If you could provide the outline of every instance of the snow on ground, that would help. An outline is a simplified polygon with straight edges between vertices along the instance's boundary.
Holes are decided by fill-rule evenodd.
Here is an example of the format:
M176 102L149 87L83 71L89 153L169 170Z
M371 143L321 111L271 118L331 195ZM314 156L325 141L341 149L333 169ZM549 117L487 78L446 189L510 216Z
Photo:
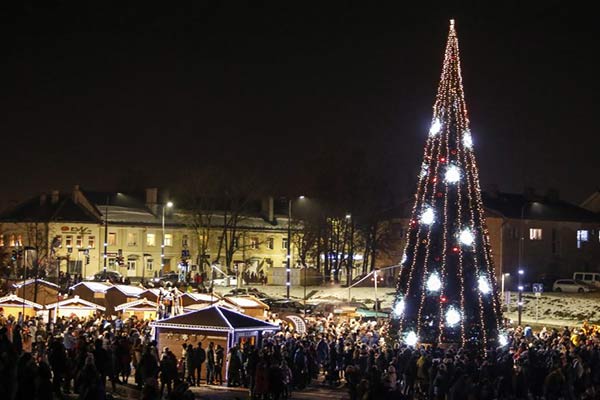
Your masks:
M579 326L585 321L596 324L600 324L600 293L582 294L552 293L545 293L537 300L539 308L536 315L536 297L531 293L524 293L523 298L524 302L522 316L523 323L553 326ZM311 286L306 288L306 292L309 296L309 302L314 303L352 300L364 303L372 307L375 301L376 295L373 287L362 287L352 288L349 295L348 289L337 285L330 286ZM377 296L382 302L382 309L391 308L394 295L394 288L380 287L377 292ZM257 286L258 289L271 296L285 297L285 286ZM517 294L512 292L509 310L505 313L505 317L514 321L518 320L517 305ZM300 300L304 298L304 287L300 286L291 288L290 292L293 299ZM216 291L222 294L228 292L230 288L215 288Z

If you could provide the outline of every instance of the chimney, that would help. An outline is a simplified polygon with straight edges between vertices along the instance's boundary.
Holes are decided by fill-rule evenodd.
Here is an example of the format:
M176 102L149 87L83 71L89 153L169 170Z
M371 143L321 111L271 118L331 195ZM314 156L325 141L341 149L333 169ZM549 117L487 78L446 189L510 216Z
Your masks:
M146 188L145 191L146 198L145 200L145 204L148 209L150 209L153 214L157 215L158 209L157 199L158 197L158 189L156 188Z
M58 203L59 199L59 191L57 190L52 190L51 195L51 204L55 204Z
M261 213L264 218L269 222L273 222L274 220L274 201L272 196L266 196L268 197L263 197L261 200Z

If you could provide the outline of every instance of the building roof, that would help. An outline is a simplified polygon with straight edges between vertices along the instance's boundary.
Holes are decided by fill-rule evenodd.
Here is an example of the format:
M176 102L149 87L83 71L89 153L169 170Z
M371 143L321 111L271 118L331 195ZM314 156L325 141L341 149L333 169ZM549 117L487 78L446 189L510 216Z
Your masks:
M132 308L139 309L146 309L157 310L158 306L159 305L155 302L150 301L145 298L131 302L127 302L119 305L115 307L115 311L119 311L128 309Z
M497 192L483 192L483 202L486 209L490 209L496 211L506 218L520 219L522 215L524 219L534 220L570 221L583 222L600 222L600 215L578 206L556 198L550 198L542 196L509 193Z
M213 303L219 301L222 297L216 294L200 293L195 293L193 292L189 293L187 292L182 294L182 296L186 296L190 297L193 301L205 303Z
M36 281L38 285L42 285L50 287L54 289L59 290L60 288L59 286L51 282L41 279L29 279L27 280L26 280L14 283L13 286L14 288L18 289L24 286L28 286L36 283Z
M42 195L31 198L0 214L0 221L7 222L45 222L56 221L92 223L96 223L100 222L96 216L81 205L73 201L73 196L69 194L59 194L58 201L52 202L52 195Z
M196 330L206 330L231 332L238 331L280 330L279 326L268 323L256 318L251 317L218 305L212 305L197 311L193 311L188 313L165 319L150 324L155 327L168 328L178 328Z
M97 282L83 281L72 286L70 289L74 289L80 286L82 286L86 287L92 291L96 293L105 293L112 285L101 282Z
M147 289L139 287L137 286L116 284L118 285L113 285L106 290L114 289L118 290L124 294L129 297L137 297Z
M83 299L76 295L72 297L53 304L46 305L46 309L60 308L65 307L70 307L68 308L76 307L85 309L86 308L96 309L101 311L105 311L107 309L104 307L96 304Z
M224 297L223 300L231 303L237 307L244 309L245 308L255 308L268 309L269 307L268 305L256 298L252 296L230 296L228 297Z
M24 303L26 307L30 307L39 309L43 309L45 307L37 303L27 300L24 299L13 294L6 296L0 298L0 307L7 304L14 305L22 306Z

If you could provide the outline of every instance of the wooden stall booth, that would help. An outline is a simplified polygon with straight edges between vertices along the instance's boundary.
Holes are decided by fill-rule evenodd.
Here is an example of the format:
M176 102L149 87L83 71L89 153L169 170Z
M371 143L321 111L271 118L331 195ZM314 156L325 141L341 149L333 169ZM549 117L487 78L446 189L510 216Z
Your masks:
M17 318L21 312L25 316L34 317L45 308L40 304L24 299L13 294L0 298L0 305L1 313L6 319L10 316Z
M92 302L83 299L76 295L66 299L46 306L46 309L50 311L50 319L56 321L56 319L64 316L68 317L75 316L82 318L94 317L99 313L104 313L106 309L104 307Z
M57 302L59 291L59 286L51 282L46 281L42 279L30 279L18 282L13 285L17 296L44 306L53 303Z
M117 314L121 313L123 319L135 317L139 320L157 320L158 303L150 301L145 298L143 298L132 302L127 302L117 306L114 309Z
M202 347L206 349L211 341L215 346L219 345L223 348L226 355L235 344L247 341L259 345L264 332L277 332L280 327L238 312L228 308L217 305L213 305L206 308L150 323L155 329L155 335L158 342L159 348L169 347L173 352L179 352L183 343L192 344L195 348L198 343L202 343ZM225 360L222 372L225 379L227 359Z
M230 296L228 297L223 297L219 304L227 306L226 302L227 303L243 313L252 317L258 318L263 320L266 319L269 306L263 302L256 298L252 296Z

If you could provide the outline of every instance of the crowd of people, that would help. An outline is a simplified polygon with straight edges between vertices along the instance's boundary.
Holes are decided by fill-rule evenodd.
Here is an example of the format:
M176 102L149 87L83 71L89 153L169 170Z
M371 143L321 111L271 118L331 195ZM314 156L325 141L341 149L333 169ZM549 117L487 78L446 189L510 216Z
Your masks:
M174 399L193 399L190 386L208 384L248 387L251 399L275 400L288 398L294 390L301 390L314 383L326 386L352 400L366 400L383 398L452 400L457 399L489 400L496 399L592 399L600 397L600 332L593 326L585 325L577 329L544 329L535 333L529 326L510 331L508 344L482 352L451 346L442 348L435 345L414 347L398 342L390 342L385 323L330 316L307 319L306 332L298 333L291 325L272 317L271 322L282 323L280 332L265 336L260 343L245 341L227 349L211 342L190 344L184 341L178 349L161 348L152 338L149 321L97 316L93 318L63 317L54 322L44 322L40 317L6 316L0 314L0 398L13 400L60 399L73 392L82 400L105 400L107 392L114 392L118 386L126 383L141 390L141 398L145 400Z

